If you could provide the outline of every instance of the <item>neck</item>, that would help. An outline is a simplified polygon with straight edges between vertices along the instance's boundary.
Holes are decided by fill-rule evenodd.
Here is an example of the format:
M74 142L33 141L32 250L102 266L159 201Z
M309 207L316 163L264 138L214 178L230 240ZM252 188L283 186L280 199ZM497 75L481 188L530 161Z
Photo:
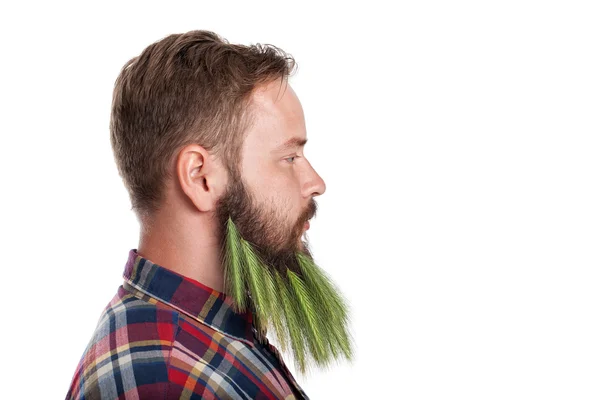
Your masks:
M171 212L167 209L163 209L154 216L152 223L141 224L138 254L152 262L199 282L219 292L223 292L223 270L220 259L220 246L219 239L216 234L217 228L215 219L207 213L198 214L178 213Z

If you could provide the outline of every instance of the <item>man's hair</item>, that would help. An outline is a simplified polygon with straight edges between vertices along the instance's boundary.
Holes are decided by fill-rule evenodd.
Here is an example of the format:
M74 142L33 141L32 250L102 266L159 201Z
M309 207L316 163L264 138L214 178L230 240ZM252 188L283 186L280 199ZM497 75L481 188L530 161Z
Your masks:
M280 79L284 81L295 72L296 63L292 56L273 45L254 44L249 46L232 44L212 31L198 30L180 34L172 34L150 45L123 66L115 83L110 120L110 138L116 164L130 197L132 208L141 221L152 217L164 201L166 180L173 178L171 168L180 148L193 143L198 144L222 160L230 175L235 175L246 130L251 125L253 116L249 109L251 94L258 85Z

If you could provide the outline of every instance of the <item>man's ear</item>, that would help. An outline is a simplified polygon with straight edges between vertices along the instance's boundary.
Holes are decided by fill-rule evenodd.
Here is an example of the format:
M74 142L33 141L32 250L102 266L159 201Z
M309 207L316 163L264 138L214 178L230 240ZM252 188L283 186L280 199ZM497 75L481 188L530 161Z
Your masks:
M190 144L181 149L177 157L176 166L176 175L183 192L187 195L196 208L201 211L213 211L219 198L226 186L226 179L225 170L209 152L204 148L196 144Z

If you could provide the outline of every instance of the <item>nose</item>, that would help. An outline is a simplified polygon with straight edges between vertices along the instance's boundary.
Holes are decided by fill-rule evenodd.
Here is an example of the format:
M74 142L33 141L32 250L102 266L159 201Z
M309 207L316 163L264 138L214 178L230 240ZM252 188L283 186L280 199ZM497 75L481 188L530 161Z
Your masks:
M322 178L314 169L307 160L308 168L307 179L303 186L303 196L308 198L309 197L313 197L321 195L325 192L326 188L326 184Z

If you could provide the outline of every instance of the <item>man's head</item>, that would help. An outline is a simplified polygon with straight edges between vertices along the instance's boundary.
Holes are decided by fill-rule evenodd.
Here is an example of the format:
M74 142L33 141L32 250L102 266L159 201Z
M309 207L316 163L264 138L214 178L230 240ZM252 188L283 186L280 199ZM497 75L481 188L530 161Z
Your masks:
M274 260L291 255L292 249L306 249L301 240L305 222L315 215L317 207L313 197L325 192L325 184L304 156L302 143L307 139L303 111L297 96L287 82L296 65L293 58L274 46L255 45L247 46L231 44L210 31L193 31L183 34L171 35L151 45L124 66L115 84L111 120L111 142L119 172L129 193L133 209L143 226L151 226L156 213L169 202L169 187L179 186L190 206L214 216L216 233L221 238L226 217L231 216L245 238L256 245L266 258ZM192 177L189 170L197 165L198 169Z

